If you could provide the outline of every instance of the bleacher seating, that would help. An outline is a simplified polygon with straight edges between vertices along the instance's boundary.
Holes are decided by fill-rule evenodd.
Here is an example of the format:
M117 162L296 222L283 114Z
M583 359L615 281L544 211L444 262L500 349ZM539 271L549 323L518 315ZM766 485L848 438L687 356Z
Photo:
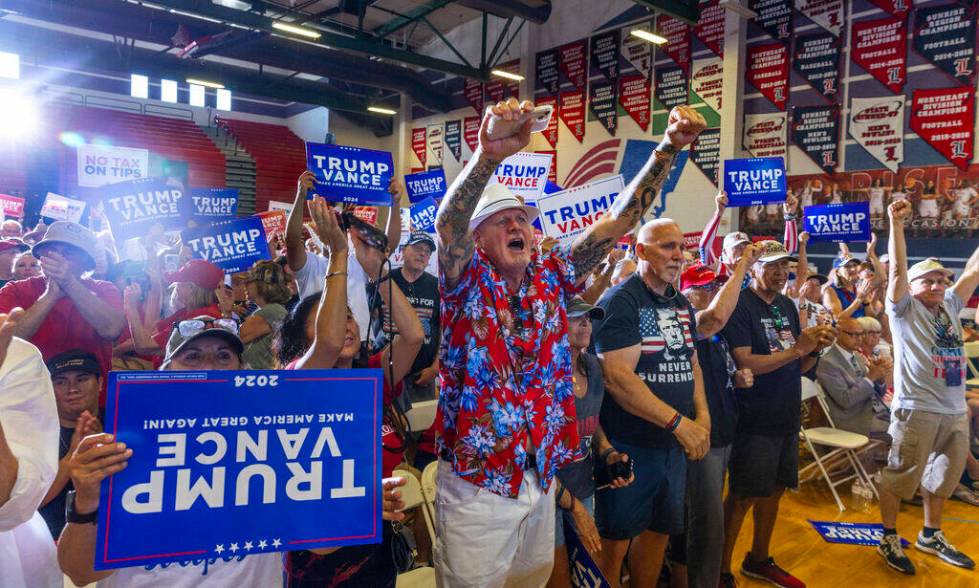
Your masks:
M295 196L296 182L298 177L306 168L305 143L286 126L268 124L218 117L215 122L236 138L243 149L251 156L255 163L256 181L256 211L267 211L269 200L292 202Z

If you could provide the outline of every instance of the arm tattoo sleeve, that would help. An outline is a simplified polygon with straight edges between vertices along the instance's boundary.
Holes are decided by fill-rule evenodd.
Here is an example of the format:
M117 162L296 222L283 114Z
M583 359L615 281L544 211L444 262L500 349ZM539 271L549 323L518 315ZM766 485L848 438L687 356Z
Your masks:
M497 166L496 162L485 160L477 156L451 185L439 208L436 218L436 231L439 238L438 257L441 269L450 284L454 283L466 267L471 259L474 251L474 242L469 229L469 223L477 203L484 189Z
M626 233L636 227L644 214L648 211L671 168L674 157L678 150L671 144L665 141L659 145L638 175L633 180L616 200L609 212L610 221L593 225L593 230L588 231L572 245L571 260L575 267L575 276L580 278L588 274L608 253L617 241Z

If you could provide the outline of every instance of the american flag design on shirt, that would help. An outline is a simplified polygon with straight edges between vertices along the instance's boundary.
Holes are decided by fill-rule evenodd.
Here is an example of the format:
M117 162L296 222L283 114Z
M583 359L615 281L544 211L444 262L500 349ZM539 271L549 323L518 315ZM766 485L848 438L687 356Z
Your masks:
M659 353L667 349L672 352L678 352L684 349L692 350L694 346L690 325L690 314L688 308L661 307L657 308L644 307L639 309L641 344L641 353L646 354Z

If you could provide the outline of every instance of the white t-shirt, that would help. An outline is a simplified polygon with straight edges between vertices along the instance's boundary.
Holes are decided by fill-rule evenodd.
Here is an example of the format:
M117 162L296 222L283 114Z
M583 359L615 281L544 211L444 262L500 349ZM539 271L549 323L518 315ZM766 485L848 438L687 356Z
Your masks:
M976 189L969 187L955 190L956 204L961 207L968 207L972 198L977 195Z
M282 557L283 553L264 553L226 561L219 557L216 561L198 561L170 564L166 567L155 566L149 570L142 566L120 569L96 584L96 588L190 588L199 586L221 588L275 588L284 586Z
M356 259L352 246L348 250L347 284L348 304L358 324L362 341L367 340L370 317L366 291L367 278L366 274ZM322 292L324 280L327 274L329 266L329 259L324 256L307 252L305 266L293 273L297 282L299 298L303 299L311 295Z

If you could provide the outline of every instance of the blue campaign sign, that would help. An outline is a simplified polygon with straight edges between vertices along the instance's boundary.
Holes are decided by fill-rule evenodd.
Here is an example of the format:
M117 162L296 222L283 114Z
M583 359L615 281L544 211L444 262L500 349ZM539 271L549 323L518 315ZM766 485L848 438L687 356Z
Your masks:
M393 175L393 158L391 153L354 147L326 144L306 143L307 159L307 168L317 176L316 192L328 201L369 205L380 205L391 206L391 197L388 191L390 181Z
M113 372L109 374L106 430L133 451L126 468L102 482L95 565L96 570L282 551L380 542L382 530L381 398L382 370L349 370L154 372Z
M414 204L422 201L429 197L439 200L445 195L447 188L446 177L442 168L408 175L405 176L405 183L410 203Z
M871 226L869 202L862 202L808 206L804 208L804 230L810 233L810 241L817 242L821 241L840 242L868 242L871 237Z
M727 193L730 207L740 207L785 201L787 188L784 159L780 157L766 157L762 158L730 159L724 161L724 189Z
M213 263L229 274L248 270L256 261L271 258L261 217L248 217L231 221L216 223L182 231L182 242L192 249L194 256Z
M438 210L438 205L433 197L429 197L411 206L410 212L411 222L411 226L412 230L419 230L434 233L435 218Z
M173 184L162 178L146 178L109 185L102 188L104 212L109 222L113 236L120 244L123 240L147 235L152 227L159 225L165 230L181 228L183 222L182 213L182 201L185 197L184 190L178 183Z
M809 522L826 542L870 546L878 545L883 535L883 524L876 524L820 521L810 520ZM901 542L904 547L909 546L909 542L902 538Z
M217 221L230 220L236 216L239 196L237 188L192 188L187 208L187 217L199 225L210 223Z
M564 527L564 532L569 561L572 586L579 588L612 588L605 578L600 569L585 548L577 534L573 524L562 516Z

